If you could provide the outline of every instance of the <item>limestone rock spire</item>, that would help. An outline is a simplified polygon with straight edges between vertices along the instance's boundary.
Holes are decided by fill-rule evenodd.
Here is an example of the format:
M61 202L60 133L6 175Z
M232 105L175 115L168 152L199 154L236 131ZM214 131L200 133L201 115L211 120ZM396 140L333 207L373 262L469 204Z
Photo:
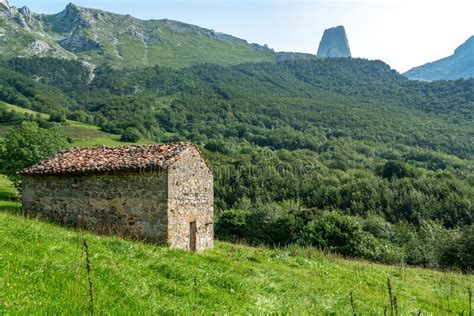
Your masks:
M321 40L317 54L318 57L326 58L337 57L351 57L351 53L346 32L344 26L337 26L337 27L326 29Z

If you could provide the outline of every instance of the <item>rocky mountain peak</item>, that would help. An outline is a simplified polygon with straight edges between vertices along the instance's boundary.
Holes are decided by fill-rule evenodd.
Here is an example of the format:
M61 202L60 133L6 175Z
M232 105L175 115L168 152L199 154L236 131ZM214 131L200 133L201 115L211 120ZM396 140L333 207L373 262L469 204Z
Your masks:
M4 6L3 7L8 9L10 8L10 4L9 6L8 0L0 0L0 7Z
M79 7L72 3L69 3L65 8L64 10L57 14L57 16L65 17L69 17L72 18L77 16L81 14L81 11Z
M23 27L28 30L32 27L33 19L32 13L30 9L28 7L24 6L25 7L19 8L15 18L18 23Z
M31 18L31 16L32 14L30 9L26 6L25 6L21 8L20 7L19 12L22 14L26 17Z
M471 36L465 43L460 46L455 50L454 55L464 54L465 53L469 53L474 56L474 36Z
M90 27L89 19L87 15L82 8L79 7L72 3L69 3L64 10L54 16L54 20L55 30L60 33L72 33L81 28L86 28Z
M327 57L351 57L351 53L346 32L344 26L338 26L325 30L318 49L317 56L326 58Z
M16 8L9 5L8 0L0 0L0 17L11 17L15 14L15 10Z

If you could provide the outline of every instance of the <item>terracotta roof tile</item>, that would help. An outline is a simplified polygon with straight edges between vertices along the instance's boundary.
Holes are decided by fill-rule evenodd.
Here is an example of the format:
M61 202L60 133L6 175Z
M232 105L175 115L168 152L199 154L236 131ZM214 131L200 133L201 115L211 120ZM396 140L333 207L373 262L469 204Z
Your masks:
M189 148L195 146L189 143L172 143L170 144L136 145L116 147L107 147L103 146L99 147L71 148L59 153L54 156L28 168L22 170L20 173L24 175L38 175L53 174L76 173L95 173L111 171L140 170L153 169L153 168L166 169L179 158L180 154Z

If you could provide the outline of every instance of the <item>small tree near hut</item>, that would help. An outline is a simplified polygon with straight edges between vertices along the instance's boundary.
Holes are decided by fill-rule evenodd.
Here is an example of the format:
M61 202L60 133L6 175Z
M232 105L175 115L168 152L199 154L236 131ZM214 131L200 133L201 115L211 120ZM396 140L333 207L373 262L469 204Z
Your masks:
M12 128L7 134L0 149L0 171L8 177L19 190L20 188L20 177L18 173L21 169L32 165L44 159L49 157L65 148L68 144L66 139L61 130L57 128L45 129L39 127L37 123L33 122L24 122L19 126Z

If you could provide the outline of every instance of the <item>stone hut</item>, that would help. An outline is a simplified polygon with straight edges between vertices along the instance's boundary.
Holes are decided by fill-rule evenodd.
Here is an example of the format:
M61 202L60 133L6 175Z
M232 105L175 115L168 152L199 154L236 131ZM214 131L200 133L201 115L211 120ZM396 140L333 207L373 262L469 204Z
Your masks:
M213 248L213 175L200 152L194 145L185 143L136 146L79 148L68 149L52 157L22 171L22 199L23 209L26 214L46 219L64 225L88 229L100 233L125 235L151 242L167 244L172 247L196 251Z

